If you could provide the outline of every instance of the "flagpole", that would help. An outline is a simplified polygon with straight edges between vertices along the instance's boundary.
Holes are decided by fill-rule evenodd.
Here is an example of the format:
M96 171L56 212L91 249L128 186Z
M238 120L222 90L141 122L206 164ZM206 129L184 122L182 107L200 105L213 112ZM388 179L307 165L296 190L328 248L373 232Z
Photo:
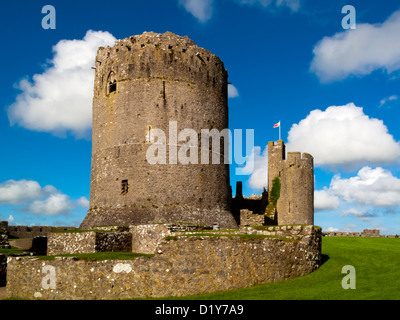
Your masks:
M279 123L279 140L281 140L281 120Z

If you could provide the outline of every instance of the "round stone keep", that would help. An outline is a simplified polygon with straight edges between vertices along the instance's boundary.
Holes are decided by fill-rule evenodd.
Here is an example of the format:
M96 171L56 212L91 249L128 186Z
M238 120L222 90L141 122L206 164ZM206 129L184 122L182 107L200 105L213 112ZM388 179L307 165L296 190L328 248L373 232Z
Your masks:
M92 168L91 173L90 210L81 225L82 230L97 226L120 225L133 225L153 223L193 223L210 225L217 223L223 228L237 226L230 210L231 195L229 173L229 164L224 163L224 144L222 138L217 154L220 159L219 164L211 164L214 151L211 147L214 141L210 139L208 152L209 164L202 163L201 129L222 131L228 127L227 80L228 75L223 63L216 55L195 45L191 39L170 33L160 34L150 32L117 41L113 47L99 48L96 61L93 108ZM155 163L149 163L148 150L161 142ZM196 134L196 141L183 141L180 134L185 128ZM183 163L179 159L197 152L198 163ZM160 132L165 134L164 145Z

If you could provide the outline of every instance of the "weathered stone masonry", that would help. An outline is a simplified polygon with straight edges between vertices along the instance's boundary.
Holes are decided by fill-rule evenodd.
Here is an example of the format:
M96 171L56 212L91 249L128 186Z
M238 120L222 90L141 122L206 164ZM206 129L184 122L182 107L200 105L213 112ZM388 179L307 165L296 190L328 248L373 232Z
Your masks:
M132 252L132 234L128 232L101 232L89 231L91 232L67 233L50 233L48 236L48 255L71 254L93 253L98 252Z
M17 297L31 299L87 299L91 300L102 299L115 299L180 296L236 289L269 282L279 281L305 275L318 268L320 262L321 236L321 229L311 226L286 226L263 230L251 228L241 230L242 235L200 236L191 235L174 237L170 240L163 240L159 245L153 258L140 257L133 260L84 261L71 258L56 258L50 262L33 257L14 257L8 259L8 276L7 291L8 297ZM55 287L50 286L49 274L46 270L54 267ZM285 239L261 236L271 234L289 237Z
M175 35L169 32L162 34L147 32L140 35L117 41L113 47L100 48L97 53L93 108L93 138L90 209L81 225L81 229L91 229L96 226L111 225L128 225L154 223L192 222L211 225L216 221L223 227L237 227L230 210L230 198L229 164L224 163L223 142L220 155L220 164L211 164L213 150L209 150L210 164L200 164L201 150L198 146L199 164L183 164L173 158L173 151L187 143L178 140L177 133L188 127L200 134L202 129L215 129L219 132L228 127L227 80L228 75L223 63L216 55L195 45L189 38ZM166 164L150 164L146 156L148 148L154 143L154 129L164 130L166 137ZM170 120L176 123L177 134L170 129Z

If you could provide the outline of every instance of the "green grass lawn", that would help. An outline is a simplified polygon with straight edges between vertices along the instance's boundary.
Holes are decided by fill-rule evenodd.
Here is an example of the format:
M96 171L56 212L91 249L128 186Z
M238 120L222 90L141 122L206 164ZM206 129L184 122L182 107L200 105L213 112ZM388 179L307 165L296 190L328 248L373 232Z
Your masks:
M322 243L322 252L324 259L323 265L316 271L306 276L281 282L259 285L254 287L224 292L186 297L182 299L208 300L206 299L216 300L220 299L227 300L297 300L301 299L322 300L383 300L400 299L400 238L358 238L324 237ZM351 265L355 267L356 273L356 289L342 289L342 279L347 275L341 273L344 265Z

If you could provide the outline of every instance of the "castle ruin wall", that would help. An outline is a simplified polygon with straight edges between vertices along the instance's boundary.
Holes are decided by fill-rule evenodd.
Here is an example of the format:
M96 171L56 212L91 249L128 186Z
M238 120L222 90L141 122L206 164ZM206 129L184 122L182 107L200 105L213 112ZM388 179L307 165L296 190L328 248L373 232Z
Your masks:
M280 281L304 275L314 271L320 265L321 236L320 229L312 226L301 227L283 230L287 235L291 232L300 237L296 240L273 237L213 236L177 236L170 240L163 240L158 246L154 258L139 257L133 260L115 260L87 261L74 258L56 258L50 262L33 257L10 257L8 261L7 294L9 298L16 298L54 300L85 299L89 300L106 299L122 299L178 296L182 296L237 289L264 283ZM49 278L52 271L56 280L52 283ZM277 229L270 232L281 231Z

